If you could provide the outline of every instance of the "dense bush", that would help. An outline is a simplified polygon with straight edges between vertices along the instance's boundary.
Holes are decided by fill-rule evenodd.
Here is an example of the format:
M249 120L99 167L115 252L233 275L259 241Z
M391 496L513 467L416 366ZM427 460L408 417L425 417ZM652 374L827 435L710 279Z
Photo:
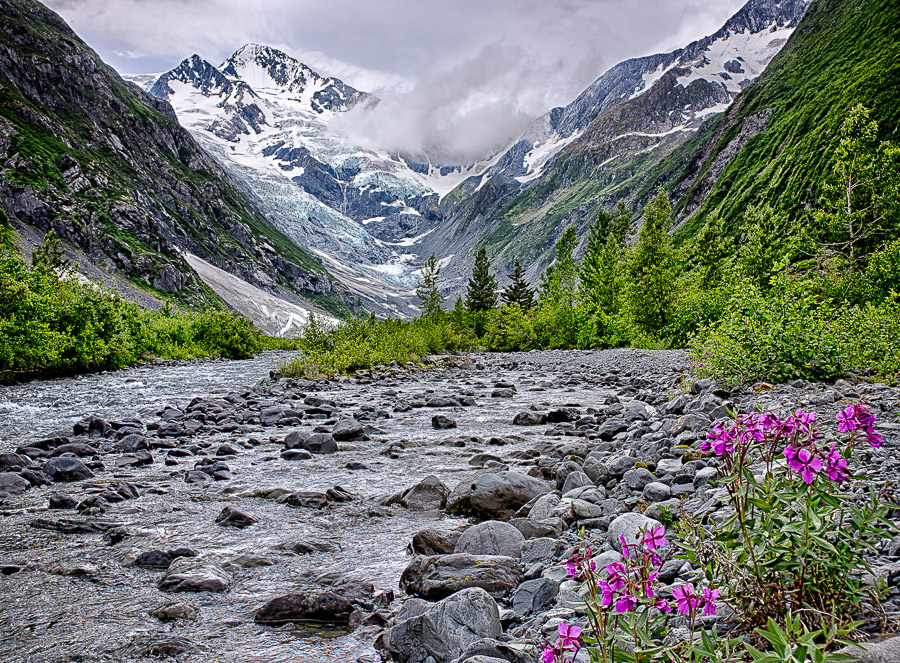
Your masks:
M735 292L724 317L707 328L693 340L692 352L697 372L734 382L759 381L782 381L795 378L816 379L838 378L851 371L895 382L900 374L900 306L892 299L879 304L851 305L817 296L817 284L808 280L779 276L774 280L772 290L765 292L749 282L743 282Z
M524 351L532 349L536 345L533 327L528 318L518 305L507 305L496 311L492 312L484 339L484 344L488 350L501 352Z
M97 285L82 283L73 275L67 273L52 250L53 240L51 236L46 246L36 253L38 257L30 267L18 256L8 252L0 255L0 373L8 378L15 375L114 369L141 361L149 355L172 359L182 359L213 356L240 359L252 356L262 349L265 339L246 318L223 312L209 312L173 315L166 312L148 312Z

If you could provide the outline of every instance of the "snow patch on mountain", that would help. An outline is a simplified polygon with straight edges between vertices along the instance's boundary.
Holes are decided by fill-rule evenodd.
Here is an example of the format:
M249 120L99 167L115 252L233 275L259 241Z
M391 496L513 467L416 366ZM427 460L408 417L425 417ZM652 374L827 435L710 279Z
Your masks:
M737 95L740 91L761 74L770 61L779 51L793 32L794 28L779 28L774 22L770 27L759 32L729 33L713 42L705 51L699 61L693 64L688 75L678 77L678 83L685 87L695 80L706 80L712 82L722 83L733 95Z

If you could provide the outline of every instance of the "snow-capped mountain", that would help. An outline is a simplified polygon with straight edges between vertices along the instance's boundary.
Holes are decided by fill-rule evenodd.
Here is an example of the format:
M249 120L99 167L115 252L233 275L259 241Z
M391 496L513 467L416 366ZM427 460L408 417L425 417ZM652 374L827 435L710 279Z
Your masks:
M724 110L765 68L788 40L812 0L751 0L717 32L675 51L628 60L612 67L567 106L555 108L540 118L482 174L465 181L443 205L444 221L424 242L423 249L454 257L441 273L457 290L463 287L473 261L475 246L485 245L498 271L509 271L516 258L529 265L529 277L535 279L552 258L554 242L568 225L582 230L600 207L612 208L619 200L640 211L657 183L655 165L694 135L709 117Z
M432 251L445 259L448 291L456 293L465 282L475 245L490 243L501 271L517 256L532 262L534 273L541 268L561 220L574 213L578 224L615 187L689 138L710 115L722 111L765 67L789 37L812 0L751 0L716 33L676 51L625 61L606 72L566 107L554 108L537 120L517 142L487 161L464 167L440 166L356 145L339 131L338 115L365 112L380 100L333 77L322 76L290 56L269 46L245 45L217 67L195 55L158 77L148 91L172 104L181 123L251 192L271 211L271 222L302 246L310 250L368 306L382 313L404 316L415 313L413 290L419 265ZM532 189L540 190L540 197L507 207L518 196L527 196ZM564 165L571 155L577 155L578 167Z
M500 173L526 183L539 178L550 159L579 137L597 117L625 101L632 100L656 88L677 86L692 93L690 102L646 129L648 137L696 130L709 115L723 111L740 92L758 76L786 42L805 13L812 0L751 0L717 32L675 51L628 60L611 68L567 106L555 108L536 121L499 161L492 173Z
M150 93L171 103L179 119L216 157L273 211L273 222L292 239L321 256L326 265L370 306L395 315L408 315L418 257L410 248L439 221L438 199L477 170L418 163L400 156L363 149L351 144L329 126L336 114L375 105L379 100L332 77L323 77L299 61L274 48L249 43L216 67L195 54L161 76L148 88Z

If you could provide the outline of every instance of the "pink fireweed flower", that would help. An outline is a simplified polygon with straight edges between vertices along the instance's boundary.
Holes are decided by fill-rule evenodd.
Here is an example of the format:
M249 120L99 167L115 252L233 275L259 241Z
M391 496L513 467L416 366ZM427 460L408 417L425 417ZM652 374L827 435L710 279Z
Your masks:
M784 449L783 454L787 459L789 463L795 461L799 449L793 445L789 445Z
M715 605L715 601L719 596L719 590L714 589L704 588L703 593L704 593L703 600L703 615L707 616L711 615L715 615L716 611Z
M838 428L839 432L851 432L860 428L869 429L874 426L876 419L867 408L864 404L851 404L837 414ZM870 444L873 443L870 436Z
M879 434L875 431L874 426L868 426L865 430L866 435L869 443L871 447L876 448L881 448L884 444L884 438Z
M622 590L627 585L627 571L624 565L619 562L613 562L605 567L608 575L607 583L612 590L617 592Z
M654 598L654 593L652 584L660 574L657 572L651 572L647 578L643 580L639 580L637 583L638 586L643 588L644 593L647 598Z
M628 559L630 558L630 553L629 548L624 535L620 535L619 538L622 548L622 553L625 558Z
M815 456L807 449L800 449L794 458L788 461L790 468L800 474L803 481L807 484L812 484L816 477L816 473L822 470L824 465L821 459Z
M593 553L589 547L583 548L576 548L572 557L566 560L567 574L571 577L580 580L584 580L584 572L588 571L592 572L596 570L596 564L591 558Z
M839 432L850 432L854 430L858 427L858 423L856 420L856 409L854 405L850 405L837 414L838 428Z
M708 439L701 444L701 451L711 451L717 455L722 456L726 453L734 452L734 447L733 443L737 435L734 427L725 428L724 423L717 421L712 431L706 435Z
M541 663L554 663L556 660L558 651L557 647L547 646L545 644L541 658Z
M667 614L672 612L672 607L664 598L660 598L655 602L654 606L662 612Z
M558 625L559 641L562 648L579 647L579 641L582 631L581 627L574 625L570 625L562 622Z
M678 613L684 615L690 614L698 605L698 600L695 594L693 584L687 584L678 587L673 590L673 596L676 600Z
M665 528L660 525L644 532L642 536L642 542L646 549L650 551L656 550L658 548L668 545L668 542L665 537Z
M762 428L766 432L779 428L782 424L781 420L775 414L766 412L759 415L758 419L758 423Z
M795 413L796 419L802 424L806 426L811 426L814 421L816 417L816 412L809 412L805 413L798 409Z
M847 470L848 463L838 450L835 442L832 446L826 460L825 470L830 479L840 484L849 478Z
M617 600L615 607L616 612L621 613L629 612L635 609L637 605L637 601L635 597L631 595L624 595Z
M611 605L613 600L613 595L615 591L607 582L603 581L599 581L598 586L602 592L601 605L607 607Z

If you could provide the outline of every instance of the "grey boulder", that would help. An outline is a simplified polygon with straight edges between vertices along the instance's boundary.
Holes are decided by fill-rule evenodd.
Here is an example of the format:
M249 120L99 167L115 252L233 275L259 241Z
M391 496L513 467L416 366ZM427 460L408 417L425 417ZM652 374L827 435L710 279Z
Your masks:
M348 418L338 422L333 429L331 435L335 441L368 441L370 438L366 433L363 425L356 418Z
M94 473L76 458L70 457L57 457L48 460L43 469L46 474L55 482L71 482L94 477Z
M8 472L0 473L0 498L20 495L24 493L31 487L31 483L17 474Z
M512 597L513 610L520 616L524 617L540 610L554 601L559 592L559 583L549 578L538 578L523 582L514 593Z
M307 621L347 624L354 609L352 602L343 596L331 591L308 591L289 594L272 599L258 609L254 619L257 623L271 625L278 625L290 622Z
M506 522L498 521L485 521L469 528L461 535L455 546L455 553L467 553L475 555L497 555L520 559L525 538L518 529Z
M485 590L477 588L469 588L458 592L430 606L421 602L416 602L403 608L397 616L395 625L385 634L384 643L393 660L399 663L423 663L430 659L437 663L450 663L462 656L473 643L486 638L497 638L502 631L497 604Z
M411 511L436 511L442 509L445 505L450 492L449 488L434 475L430 475L402 493L398 501L403 506Z
M448 512L471 515L479 517L507 520L513 517L518 509L537 496L550 492L551 486L545 482L525 474L513 471L496 472L482 471L472 478L461 482L454 488L448 499L447 508Z
M159 581L158 586L159 590L174 592L193 591L224 592L229 588L231 581L231 576L218 566L204 563L194 558L186 557L179 557L174 560Z
M479 587L498 599L519 585L523 578L521 566L518 560L502 556L481 556L464 553L414 558L402 573L399 586L408 594L429 600L439 600L466 588Z

